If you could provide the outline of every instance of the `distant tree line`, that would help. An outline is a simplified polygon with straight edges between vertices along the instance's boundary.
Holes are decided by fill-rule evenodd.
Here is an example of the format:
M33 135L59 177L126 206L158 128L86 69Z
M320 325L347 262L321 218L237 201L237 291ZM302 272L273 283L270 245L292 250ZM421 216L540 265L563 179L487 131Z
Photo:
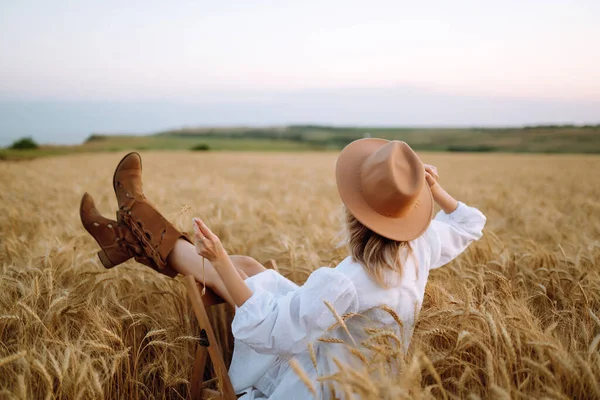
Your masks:
M583 125L568 124L564 125L531 125L524 126L523 130L524 128L525 130L534 129L576 129L580 128L587 129L600 129L600 124L592 125L594 124L588 125Z
M357 139L365 137L365 133L361 131L347 128L338 128L324 129L323 127L311 126L294 126L285 130L275 129L239 129L225 130L227 129L204 130L196 132L189 130L164 132L159 135L167 135L172 137L191 138L195 137L200 138L241 139L255 139L279 141L281 140L307 144L311 147L316 148L340 148ZM328 129L328 133L323 131Z

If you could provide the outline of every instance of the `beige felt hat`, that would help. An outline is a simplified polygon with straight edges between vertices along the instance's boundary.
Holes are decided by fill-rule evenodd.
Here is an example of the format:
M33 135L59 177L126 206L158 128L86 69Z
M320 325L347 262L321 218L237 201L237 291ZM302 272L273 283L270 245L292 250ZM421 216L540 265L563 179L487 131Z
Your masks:
M342 201L355 218L368 228L382 236L397 241L410 241L422 235L430 224L433 213L433 200L430 188L426 182L424 166L417 154L405 142L371 138L355 140L345 147L339 155L336 167L336 177L338 190Z

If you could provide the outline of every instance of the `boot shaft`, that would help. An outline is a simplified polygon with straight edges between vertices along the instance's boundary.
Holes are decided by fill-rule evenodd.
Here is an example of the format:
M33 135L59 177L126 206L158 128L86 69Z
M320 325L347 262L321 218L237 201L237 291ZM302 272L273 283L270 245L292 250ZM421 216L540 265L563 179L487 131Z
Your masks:
M116 169L113 178L113 184L119 208L117 215L118 222L129 229L142 247L142 254L153 262L159 271L168 275L174 271L167 266L167 258L179 238L192 242L187 235L181 232L163 216L145 196L142 189L142 163L140 155L134 152L128 154L121 160Z

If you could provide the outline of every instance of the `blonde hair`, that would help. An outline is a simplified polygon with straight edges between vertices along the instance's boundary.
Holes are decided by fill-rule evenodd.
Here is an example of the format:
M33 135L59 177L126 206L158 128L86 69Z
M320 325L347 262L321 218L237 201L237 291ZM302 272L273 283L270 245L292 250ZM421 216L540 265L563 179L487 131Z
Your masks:
M385 288L389 286L385 278L385 271L393 271L402 276L403 272L402 258L401 256L404 248L411 252L410 242L398 241L386 238L374 232L365 226L352 215L347 208L344 207L345 211L347 241L347 245L351 255L354 260L362 265L366 272L381 286Z

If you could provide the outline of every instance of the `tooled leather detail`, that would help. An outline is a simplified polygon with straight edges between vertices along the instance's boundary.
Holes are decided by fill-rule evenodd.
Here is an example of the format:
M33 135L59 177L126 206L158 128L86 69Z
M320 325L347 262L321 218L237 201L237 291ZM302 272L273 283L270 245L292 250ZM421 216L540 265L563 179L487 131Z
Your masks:
M144 232L142 225L133 220L131 211L137 200L131 199L132 200L125 205L117 212L118 220L130 228L133 234L138 240L142 246L143 252L149 259L153 260L156 265L159 269L164 269L167 263L165 261L157 250L157 246L153 245L151 240L153 236L148 232Z
M115 230L116 238L116 242L120 251L127 252L132 255L137 256L143 256L143 250L140 246L135 243L132 243L131 240L127 240L126 229L128 229L124 227L118 226Z

